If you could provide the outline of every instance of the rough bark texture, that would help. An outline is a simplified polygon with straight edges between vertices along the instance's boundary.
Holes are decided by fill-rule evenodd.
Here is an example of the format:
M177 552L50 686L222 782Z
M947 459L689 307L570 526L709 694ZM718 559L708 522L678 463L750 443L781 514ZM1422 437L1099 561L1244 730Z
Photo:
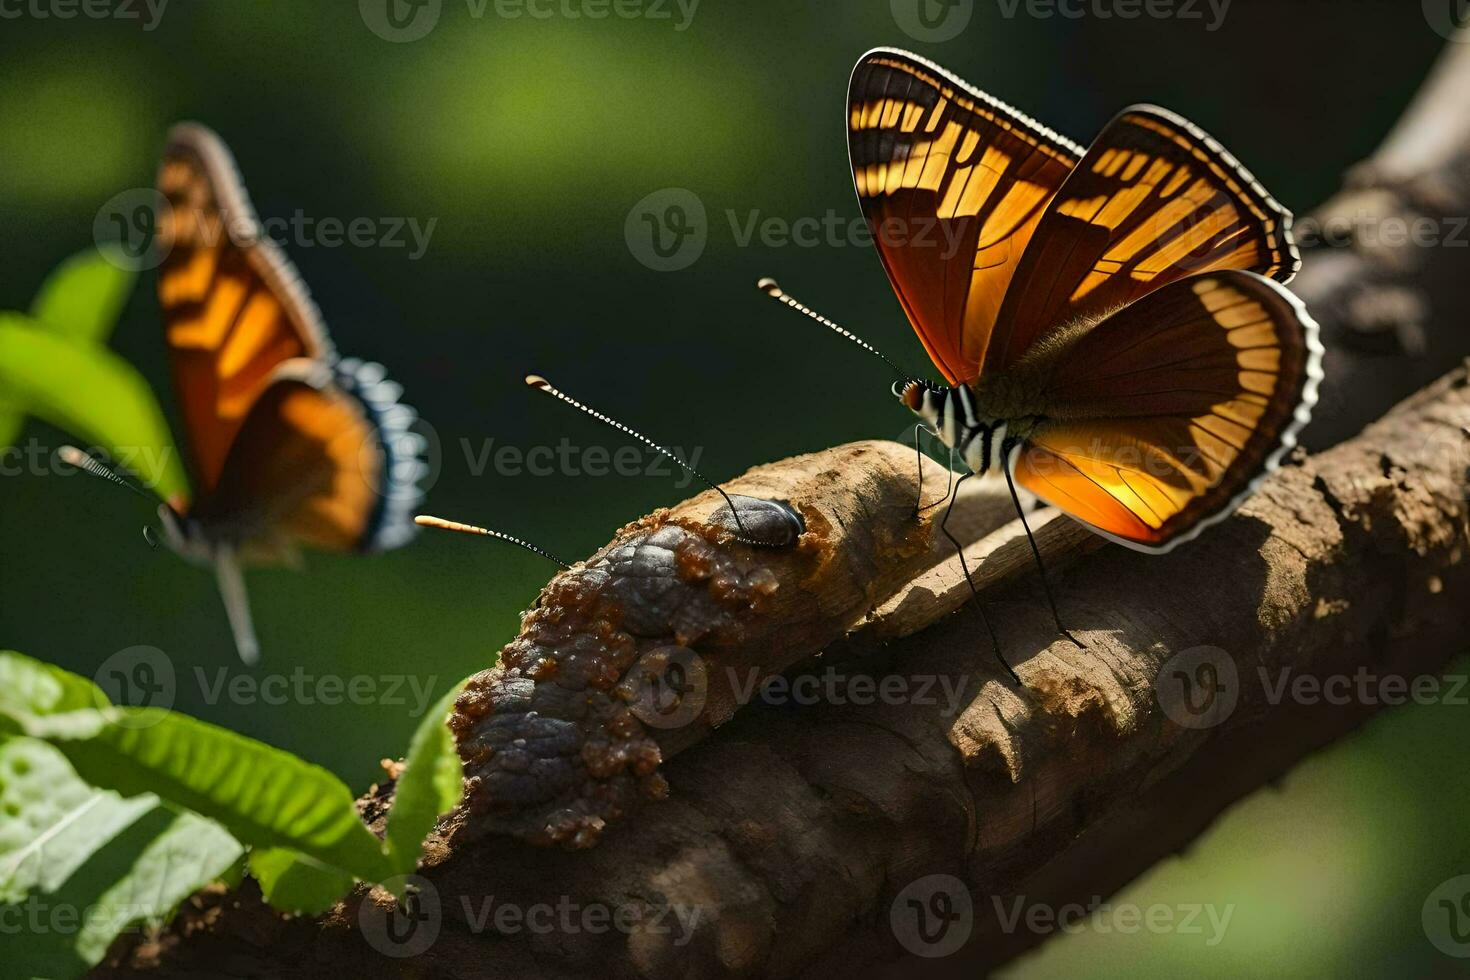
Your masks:
M753 703L731 717L727 690L682 729L631 732L656 744L669 798L632 811L632 792L577 810L597 793L602 747L567 763L575 773L534 804L575 811L566 840L629 810L590 851L535 848L504 834L474 837L474 801L443 827L422 870L424 897L416 925L390 911L378 894L360 894L320 920L283 921L262 907L252 889L200 896L167 937L116 953L125 967L186 976L203 967L233 975L306 976L330 972L447 977L905 975L916 963L918 911L938 922L970 900L974 923L938 972L973 976L1039 941L1037 933L1001 927L991 899L1057 905L1111 892L1196 836L1226 805L1266 783L1376 710L1366 701L1308 708L1271 695L1282 676L1432 673L1459 649L1470 615L1465 547L1470 388L1457 370L1345 444L1287 466L1233 518L1188 547L1159 558L1101 547L1063 518L1037 515L1062 610L1087 650L1058 640L1017 525L1002 526L995 496L968 497L963 523L990 617L1027 688L1004 682L964 580L926 523L904 525L912 506L911 454L869 443L759 468L732 489L793 500L815 536L806 547L755 555L702 528L718 500L707 495L627 529L590 564L616 577L618 548L672 533L667 552L706 547L742 590L769 569L779 582L753 631L693 643L712 668L755 666L758 676L813 677L846 696L812 705ZM1349 247L1312 250L1296 287L1324 327L1328 377L1308 446L1330 447L1462 359L1470 304L1463 249L1388 245L1384 221L1470 214L1470 118L1461 109L1470 74L1470 45L1454 45L1402 125L1318 217L1346 216L1357 234ZM531 681L538 662L574 667L576 638L604 621L632 636L629 665L679 631L676 614L629 631L624 618L589 615L507 667ZM496 917L496 908L524 911L547 906L552 928ZM611 714L596 714L574 737L603 746ZM597 608L603 586L582 582L568 607ZM837 501L858 492L862 520L831 519ZM831 563L866 555L878 585ZM392 788L364 800L365 817L379 823ZM709 597L707 578L678 582L691 603ZM587 912L619 909L620 928L595 927ZM431 935L427 949L406 959L387 956ZM889 698L855 678L886 678ZM607 778L647 777L631 762ZM875 541L904 542L893 560ZM497 829L536 837L513 819ZM561 926L561 908L583 925Z

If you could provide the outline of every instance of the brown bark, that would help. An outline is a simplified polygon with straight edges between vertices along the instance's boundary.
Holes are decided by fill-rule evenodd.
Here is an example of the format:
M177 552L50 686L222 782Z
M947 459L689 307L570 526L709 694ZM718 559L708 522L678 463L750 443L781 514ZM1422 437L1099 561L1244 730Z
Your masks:
M899 975L915 963L901 939L910 897L937 913L930 874L958 877L974 906L966 943L938 965L966 976L1004 962L1045 937L1001 925L993 900L1058 905L1109 893L1192 839L1228 804L1262 786L1381 707L1373 698L1315 707L1272 695L1284 672L1324 676L1432 674L1457 652L1467 621L1466 514L1470 388L1457 370L1350 441L1278 472L1237 515L1186 548L1158 558L1101 546L1063 517L1037 515L1062 611L1088 649L1058 641L1017 524L997 525L1009 501L979 493L966 501L966 538L991 619L1027 688L1004 683L957 563L931 536L892 566L858 523L837 522L820 546L828 557L864 553L881 566L879 590L835 588L822 617L783 609L802 624L763 673L805 660L805 674L898 678L907 693L888 703L745 707L707 740L660 735L670 796L611 826L599 846L580 853L534 848L502 835L469 840L447 826L422 872L438 904L436 941L418 957L388 959L372 941L387 915L375 897L358 896L319 921L280 921L245 888L235 896L204 896L162 942L119 952L130 964L178 975L226 960L237 975L308 976L330 968L364 974L474 977ZM1470 124L1460 100L1470 76L1470 45L1452 45L1435 77L1383 148L1318 215L1348 217L1356 233L1351 247L1312 250L1296 287L1322 324L1329 351L1323 399L1306 439L1314 449L1331 446L1464 357L1470 291L1461 285L1467 251L1388 244L1384 222L1470 214ZM867 444L762 467L732 490L789 490L817 472L842 473L826 490L804 484L819 510L862 486L868 514L911 507L912 485L900 476L907 451ZM632 909L642 918L626 930L473 928L488 896L497 905ZM706 495L675 510L679 517L707 515L716 502ZM699 912L693 924L667 931L669 906ZM365 803L368 818L380 817L387 789ZM1212 702L1188 683L1219 685ZM957 694L957 712L947 711L944 682Z

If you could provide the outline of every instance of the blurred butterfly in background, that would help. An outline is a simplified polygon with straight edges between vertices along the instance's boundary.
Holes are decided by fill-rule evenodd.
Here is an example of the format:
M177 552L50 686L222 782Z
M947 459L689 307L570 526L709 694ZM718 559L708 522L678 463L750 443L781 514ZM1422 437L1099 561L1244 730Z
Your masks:
M186 431L193 499L169 499L159 509L169 547L186 559L214 567L239 655L247 663L257 662L259 652L241 571L243 561L293 562L301 545L329 551L377 552L402 546L416 533L412 513L423 496L417 484L426 471L423 437L409 430L416 413L399 402L401 391L378 364L339 358L301 278L281 251L262 231L228 148L211 130L188 122L172 129L157 181L167 206L159 216L156 243L164 255L158 285L177 402ZM96 472L106 468L73 450L72 461Z
M847 109L850 161L860 204L898 299L948 387L922 380L900 380L893 393L966 463L971 475L1002 471L1015 494L1015 483L1109 539L1144 552L1166 552L1231 514L1292 447L1316 400L1323 351L1304 305L1284 287L1301 265L1290 231L1291 217L1217 141L1173 113L1149 105L1126 108L1085 150L921 58L895 49L877 49L862 56L851 77ZM807 313L769 279L765 290Z

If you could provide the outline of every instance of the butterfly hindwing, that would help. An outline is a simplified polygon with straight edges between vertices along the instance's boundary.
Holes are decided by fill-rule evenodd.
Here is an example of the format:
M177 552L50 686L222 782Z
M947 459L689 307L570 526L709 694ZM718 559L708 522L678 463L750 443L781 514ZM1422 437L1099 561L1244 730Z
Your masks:
M416 484L425 471L422 438L408 429L416 414L398 402L399 386L384 379L382 366L346 359L333 368L307 359L293 359L278 366L243 421L223 464L217 492L202 501L195 516L213 537L273 544L301 543L331 551L377 551L397 547L413 535L412 513L422 496Z
M1276 282L1251 272L1225 271L1169 284L1099 323L1054 357L1036 394L1047 415L1015 455L1014 474L1019 484L1113 539L1144 551L1166 551L1231 513L1292 446L1315 401L1322 353L1316 326L1299 300Z
M1229 269L1250 270L1281 282L1291 281L1301 262L1290 236L1291 217L1220 144L1184 119L1157 107L1137 106L1123 112L1106 127L1048 205L1020 261L1000 314L1006 327L989 346L983 367L990 372L1014 364L1045 331L1082 319L1095 318L1130 304L1156 289L1191 275Z
M278 366L292 358L330 359L334 353L316 308L300 278L279 248L263 235L228 148L211 130L188 122L172 129L158 177L158 188L168 204L159 218L157 239L164 256L159 275L159 292L179 406L184 420L197 496L209 494L217 485L233 439Z
M1079 159L1082 149L924 60L897 50L877 49L860 58L850 81L848 105L849 151L858 197L883 263L903 307L937 367L953 385L975 379L1013 273L1045 207Z

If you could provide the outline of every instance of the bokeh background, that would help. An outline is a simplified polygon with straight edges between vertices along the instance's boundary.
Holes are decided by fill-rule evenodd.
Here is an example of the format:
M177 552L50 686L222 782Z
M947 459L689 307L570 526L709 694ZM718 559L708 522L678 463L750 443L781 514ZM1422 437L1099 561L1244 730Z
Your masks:
M121 190L150 186L165 130L180 118L206 121L232 145L261 216L434 221L427 249L287 243L344 353L382 360L438 435L442 456L427 509L518 533L568 558L591 553L623 522L694 492L676 476L506 473L494 450L572 445L579 470L589 448L626 445L611 432L521 385L530 369L663 441L693 452L715 480L754 464L854 439L896 436L906 424L882 365L761 297L751 284L766 273L918 371L925 362L872 252L844 235L811 247L739 240L751 217L848 221L856 216L841 117L847 74L859 53L880 43L913 48L1083 143L1123 104L1153 100L1189 116L1228 145L1287 206L1303 213L1334 190L1344 169L1373 150L1446 42L1416 3L1399 0L1233 0L1216 30L1208 3L1200 20L1038 18L998 0L976 0L967 28L940 44L907 33L887 1L706 0L666 18L509 18L446 0L431 32L406 44L382 39L355 3L170 1L152 30L137 21L23 17L0 21L0 308L23 308L53 265L91 243L98 207ZM1470 800L1466 706L1442 705L1395 710L1226 815L1189 853L1159 866L1114 901L1234 906L1223 942L1192 934L1064 935L1008 971L1011 976L1228 976L1267 970L1306 976L1449 974L1462 968L1425 939L1420 907L1437 883L1470 870L1463 820ZM383 757L400 755L415 721L410 704L247 704L211 692L218 679L247 673L237 662L212 576L140 541L146 506L87 478L23 473L0 477L0 643L90 675L116 651L142 643L164 650L175 667L178 708L298 752L365 789ZM437 693L489 662L553 567L506 545L432 534L374 560L311 555L307 571L258 570L248 576L265 661L256 672L378 678L408 674ZM705 248L687 268L657 272L626 233L635 204L668 187L690 191L707 213ZM112 342L154 385L175 423L152 274L144 274ZM33 421L21 441L53 449L64 437Z

